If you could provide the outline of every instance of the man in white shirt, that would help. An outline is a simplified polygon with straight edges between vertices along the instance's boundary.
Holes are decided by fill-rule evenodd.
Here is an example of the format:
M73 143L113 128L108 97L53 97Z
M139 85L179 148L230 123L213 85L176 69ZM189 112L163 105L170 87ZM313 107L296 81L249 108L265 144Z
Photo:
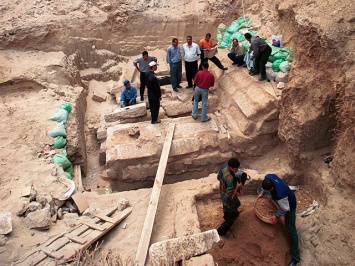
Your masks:
M201 53L199 46L197 44L192 42L192 36L187 36L187 41L182 47L182 53L184 57L185 65L185 69L186 77L188 84L189 85L185 88L192 88L193 86L193 80L195 76L198 71L198 60L199 56Z

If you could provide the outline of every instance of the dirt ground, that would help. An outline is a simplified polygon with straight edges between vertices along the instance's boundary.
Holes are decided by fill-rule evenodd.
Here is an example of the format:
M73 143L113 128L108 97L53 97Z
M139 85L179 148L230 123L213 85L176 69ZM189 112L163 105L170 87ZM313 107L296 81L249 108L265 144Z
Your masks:
M214 246L209 252L214 258L215 262L219 265L284 265L290 261L288 235L283 223L281 221L276 225L267 224L259 219L255 214L254 210L254 206L256 195L239 196L241 201L240 214L230 231L227 234L224 241ZM201 231L205 231L216 228L223 222L222 204L219 198L217 197L197 201L197 207ZM301 189L295 192L297 200L297 209L296 214L306 210L312 202L315 197L315 193L309 188L301 187ZM296 223L297 228L301 227L305 218L298 217Z

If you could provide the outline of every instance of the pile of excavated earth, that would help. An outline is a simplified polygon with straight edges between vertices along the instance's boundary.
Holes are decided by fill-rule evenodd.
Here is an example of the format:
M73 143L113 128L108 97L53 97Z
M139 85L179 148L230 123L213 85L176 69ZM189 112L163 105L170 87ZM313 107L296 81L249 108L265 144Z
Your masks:
M53 0L15 1L3 0L0 6L0 97L1 126L0 139L0 257L1 265L54 265L68 263L87 265L145 265L137 263L137 257L143 257L146 265L211 265L285 265L290 259L287 231L282 223L273 226L260 220L254 213L254 204L261 181L267 173L275 173L295 189L298 204L296 225L298 230L302 265L353 265L355 240L352 231L355 219L353 193L355 189L353 175L355 168L352 158L355 146L354 99L354 4L348 0L342 2L331 0L318 3L309 0L265 1L260 2L246 1L148 1L63 1ZM235 67L227 56L228 49L219 49L217 56L228 69L224 72L211 63L210 68L216 81L209 94L208 111L211 120L206 123L191 118L193 89L184 88L187 83L183 72L182 89L175 93L170 85L163 85L159 118L162 124L152 124L147 99L127 108L120 108L119 99L126 78L139 89L139 75L132 62L145 50L158 58L158 78L169 76L169 66L164 59L172 38L177 37L181 46L189 34L196 43L209 32L216 37L218 27L228 26L241 16L249 17L253 24L248 29L270 40L272 35L282 35L282 43L295 53L291 67L282 80L260 82L257 77L249 75L247 68ZM219 185L216 174L220 166L232 157L238 157L243 170L251 177L240 196L240 215L223 242L213 231L223 220L222 204L219 197ZM47 135L57 124L49 119L64 104L71 104L65 125L65 149L53 149L53 138ZM67 159L70 167L63 167L53 163L53 154ZM175 125L169 151L164 153L172 123ZM146 239L150 252L140 249L141 239ZM151 213L151 229L147 231L144 226ZM157 175L164 178L164 185L156 181ZM157 171L164 164L162 158L166 160L165 171ZM156 212L150 210L155 200Z

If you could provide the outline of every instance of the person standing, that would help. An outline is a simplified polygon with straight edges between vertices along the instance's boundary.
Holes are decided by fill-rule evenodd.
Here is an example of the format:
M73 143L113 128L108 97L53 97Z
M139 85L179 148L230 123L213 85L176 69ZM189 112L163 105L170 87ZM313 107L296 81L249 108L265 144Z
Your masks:
M214 85L214 75L210 72L208 70L209 66L207 61L203 61L202 64L202 70L198 71L194 79L195 89L194 93L194 97L192 113L192 117L197 120L198 110L198 103L200 96L202 99L202 113L201 122L206 122L210 120L211 119L207 114L207 105L209 88L213 87Z
M192 36L187 36L187 41L182 47L182 53L184 57L185 65L185 69L186 77L188 84L189 85L185 88L192 88L193 86L193 80L195 76L198 71L198 58L201 53L200 49L196 43L192 42Z
M145 73L145 81L147 86L148 92L148 98L150 107L151 115L151 124L160 123L162 122L158 119L160 104L160 102L162 98L161 94L161 90L158 78L157 78L155 73L153 72L157 70L157 68L158 64L154 61L153 61L149 63L150 71Z
M255 59L254 64L254 71L250 74L251 76L258 75L260 72L260 78L257 80L262 81L266 80L266 66L265 66L272 51L271 47L262 39L258 36L253 36L249 33L245 33L244 35L247 40L251 43L253 54L253 58Z
M228 162L222 165L218 173L217 178L220 184L220 196L223 204L224 222L218 227L217 231L219 235L223 236L227 233L234 223L236 218L240 215L238 209L241 204L238 198L237 193L243 189L243 182L237 182L235 175L238 172L240 164L239 160L235 158L231 158Z
M258 199L262 197L265 192L270 192L273 200L277 201L279 208L275 215L271 217L272 224L276 224L279 219L283 216L285 220L285 225L289 235L290 241L290 251L292 259L288 266L293 266L297 264L300 260L300 254L298 246L298 236L296 228L296 210L297 204L296 197L294 193L284 181L274 174L267 174L264 179L262 183L262 192L258 195Z
M146 84L145 83L145 74L149 72L150 72L149 63L153 61L157 63L157 58L154 56L149 56L147 51L143 51L141 57L139 57L133 61L133 64L140 73L140 100L143 101L144 101L144 92Z
M172 87L175 92L178 92L178 88L182 88L180 85L182 77L182 59L180 50L180 46L178 45L178 41L177 37L172 39L172 44L167 48L166 61L170 66L170 75Z
M232 44L232 46L229 53L228 52L228 57L233 61L232 65L236 65L239 67L243 66L244 62L244 58L246 53L246 50L242 44L239 44L238 40L235 38L234 37Z
M137 92L136 88L130 84L129 80L125 80L123 83L125 87L122 91L121 94L120 99L121 107L124 107L136 104Z
M218 44L213 44L210 33L207 33L204 38L200 40L199 45L201 53L201 65L203 61L207 61L209 60L213 62L216 66L222 70L228 70L228 68L223 66L219 59L215 56L215 55L210 58L204 56L204 50L209 50L216 47L217 45Z

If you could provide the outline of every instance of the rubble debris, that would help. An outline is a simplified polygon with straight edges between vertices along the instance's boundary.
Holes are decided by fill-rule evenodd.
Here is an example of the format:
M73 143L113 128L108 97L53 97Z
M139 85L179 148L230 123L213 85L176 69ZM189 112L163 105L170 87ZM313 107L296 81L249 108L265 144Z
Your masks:
M97 90L96 89L93 93L92 98L92 100L99 102L103 102L106 101L107 97L107 95Z
M30 202L28 206L28 210L31 212L35 212L34 211L42 209L42 205L39 203L35 201L31 202Z
M128 199L124 198L123 198L121 199L120 200L118 206L118 210L121 211L127 208L128 206L129 208L129 203Z
M25 214L29 207L29 200L27 199L22 199L18 206L17 210L16 215L20 216L24 214Z
M48 206L42 209L31 212L30 212L25 219L25 222L28 228L32 229L47 230L50 228L51 221L51 217L49 205L46 205Z
M11 212L0 212L0 235L4 235L8 234L12 232L12 221Z

